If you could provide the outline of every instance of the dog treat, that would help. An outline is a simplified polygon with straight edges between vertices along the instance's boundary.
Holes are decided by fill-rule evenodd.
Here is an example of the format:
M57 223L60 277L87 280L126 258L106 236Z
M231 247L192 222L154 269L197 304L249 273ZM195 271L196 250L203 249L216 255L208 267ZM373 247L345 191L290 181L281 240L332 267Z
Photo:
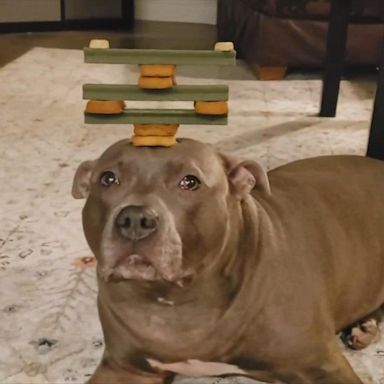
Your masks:
M90 41L89 48L96 49L106 49L110 48L109 41L104 39L94 39Z
M225 101L196 101L194 106L195 108L196 113L206 115L227 115L228 113L228 103Z
M137 136L172 136L176 135L177 130L179 126L178 124L134 124L134 134Z
M227 52L208 50L182 50L126 49L115 49L111 48L107 50L87 48L84 48L84 59L86 63L124 64L152 64L156 65L160 64L185 65L236 65L236 53L234 50Z
M131 100L154 101L192 101L196 100L203 101L224 101L228 100L228 85L180 85L166 90L154 91L144 90L136 85L118 84L85 84L83 87L83 99L90 99L99 100L103 99L108 100Z
M155 146L170 147L176 144L176 140L175 136L136 136L136 135L132 137L132 144L135 146Z
M140 65L140 70L141 76L148 77L171 77L175 75L176 68L175 65L158 64L152 65L142 64L144 65Z
M124 111L125 105L124 101L120 100L105 101L99 100L89 100L86 106L86 108L85 112L95 114L119 114L123 112Z
M172 88L174 85L174 80L172 76L170 77L147 77L141 76L139 80L139 87L143 89L163 89Z
M233 42L217 42L214 47L215 52L216 51L225 52L229 52L234 51L234 46Z
M107 115L87 113L85 115L85 123L88 124L186 124L219 125L227 125L227 115L206 115L198 114L192 109L125 109L121 114L111 115Z

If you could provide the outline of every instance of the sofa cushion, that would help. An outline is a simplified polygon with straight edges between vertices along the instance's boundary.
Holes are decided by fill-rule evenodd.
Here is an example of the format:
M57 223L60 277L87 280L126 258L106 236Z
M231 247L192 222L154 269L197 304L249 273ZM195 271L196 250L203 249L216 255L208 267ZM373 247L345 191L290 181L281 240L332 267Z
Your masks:
M284 18L320 19L328 19L330 10L330 4L331 0L239 0L245 3L251 8L257 11L273 16ZM375 21L384 19L384 0L352 0L352 19L359 20L370 20Z

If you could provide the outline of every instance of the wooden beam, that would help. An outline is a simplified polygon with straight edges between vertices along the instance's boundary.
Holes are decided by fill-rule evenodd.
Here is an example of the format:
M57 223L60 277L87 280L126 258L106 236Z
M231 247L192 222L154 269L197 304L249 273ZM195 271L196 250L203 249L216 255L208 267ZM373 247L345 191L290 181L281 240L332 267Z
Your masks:
M85 84L83 87L83 99L104 100L129 100L152 101L224 101L228 100L228 85L186 85L174 86L173 88L161 90L151 90L143 89L135 85L100 84Z
M126 109L122 114L116 115L111 115L93 114L85 113L85 123L88 124L151 124L180 124L213 125L227 125L227 116L212 116L196 114L194 110L182 109Z
M203 50L180 50L142 49L96 49L84 47L84 59L86 63L124 64L163 64L186 65L236 65L236 51L226 52Z

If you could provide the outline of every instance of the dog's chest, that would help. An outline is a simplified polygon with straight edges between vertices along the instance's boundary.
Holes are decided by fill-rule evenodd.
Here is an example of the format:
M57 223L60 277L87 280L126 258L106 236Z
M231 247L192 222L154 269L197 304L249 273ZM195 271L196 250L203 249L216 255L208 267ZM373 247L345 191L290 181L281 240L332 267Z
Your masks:
M161 358L165 355L170 359L202 359L210 351L225 349L221 347L230 341L226 338L217 336L226 332L227 322L224 316L228 309L228 303L222 299L212 299L202 293L201 297L189 298L157 292L158 294L144 297L132 296L120 302L105 300L99 301L101 318L104 326L115 340L127 339L127 344L133 344L143 346L148 355Z
M221 281L217 282L210 280L209 284L199 285L182 289L175 287L154 287L150 290L140 290L135 287L117 291L111 291L114 286L100 292L99 299L100 318L111 342L106 341L109 348L114 349L116 344L117 353L122 354L121 346L126 345L128 350L124 353L129 353L130 345L140 346L140 353L145 358L151 358L162 363L194 361L215 362L225 361L229 352L237 348L239 340L246 330L245 320L243 315L241 325L237 324L239 311L232 307L233 303L229 290ZM198 370L202 369L200 364L195 363L182 366L187 369ZM225 369L229 367L203 366L203 370L218 369Z
M209 348L209 339L217 330L217 324L220 319L220 310L213 308L208 312L186 309L178 307L176 303L160 296L157 301L164 309L151 316L147 324L147 334L141 336L147 339L150 334L152 340L156 340L161 346L161 350L158 355L161 361L154 359L147 358L148 363L154 368L162 371L166 371L187 376L197 377L204 376L239 375L244 375L247 373L237 366L220 362L205 358L200 360L195 358L201 356L203 358ZM173 348L175 354L172 358L173 363L168 363L163 353L165 349L170 352ZM179 361L173 362L176 355Z
M165 348L172 350L189 349L193 350L211 335L215 333L215 329L220 321L222 312L221 308L215 307L208 308L204 305L197 303L190 303L180 304L169 298L160 296L152 303L139 304L129 310L125 318L126 319L128 328L144 342L149 341L153 344L158 345L160 349Z

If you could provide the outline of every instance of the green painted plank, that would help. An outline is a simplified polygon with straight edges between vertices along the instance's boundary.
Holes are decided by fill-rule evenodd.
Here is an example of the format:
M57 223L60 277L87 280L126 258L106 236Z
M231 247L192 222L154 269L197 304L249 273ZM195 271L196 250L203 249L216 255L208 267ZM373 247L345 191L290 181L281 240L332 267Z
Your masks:
M182 109L126 109L122 114L116 115L106 115L85 113L85 123L90 124L132 124L136 123L141 124L176 124L219 125L227 125L227 116L209 116L196 114L194 110Z
M236 51L227 52L223 52L211 50L182 50L138 49L104 49L84 48L84 59L86 63L128 64L163 64L186 65L236 65Z
M228 85L184 85L174 86L173 88L162 90L151 90L143 89L135 85L96 84L85 84L83 87L83 99L104 100L129 100L152 101L195 101L199 100L206 101L223 101L228 100Z

